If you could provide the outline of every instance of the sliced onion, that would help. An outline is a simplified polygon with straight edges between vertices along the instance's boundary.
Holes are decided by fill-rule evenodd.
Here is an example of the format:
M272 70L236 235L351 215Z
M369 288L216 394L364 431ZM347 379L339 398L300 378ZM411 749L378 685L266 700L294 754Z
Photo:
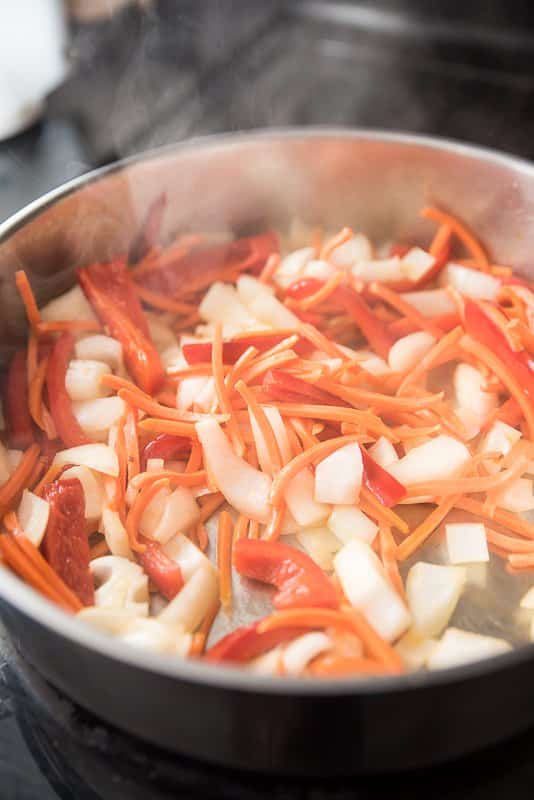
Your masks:
M330 637L322 632L316 631L304 634L295 639L284 648L282 656L282 662L284 670L286 674L296 676L301 674L309 663L320 654L332 648L333 643Z
M396 650L403 660L407 668L414 671L424 667L434 651L437 644L437 640L430 638L421 637L418 632L414 630L410 630L399 640L395 646Z
M412 247L401 259L401 267L405 277L414 282L421 280L428 271L432 269L436 261L435 257L431 255L420 247Z
M440 435L412 449L399 461L388 466L388 471L403 485L414 483L455 477L471 457L468 449L464 444L450 436Z
M448 314L452 314L456 312L456 307L454 302L448 292L444 289L430 289L403 293L401 297L423 315L427 317L431 318Z
M91 560L90 566L95 586L95 605L99 607L125 608L134 610L137 616L147 616L149 607L148 577L139 565L125 558L113 555L108 555Z
M418 562L409 571L406 584L406 593L408 604L414 620L414 626L420 635L429 637L439 635L446 626L455 609L464 588L466 580L465 570L461 567L440 565Z
M170 489L164 486L158 491L145 508L139 523L139 530L144 537L152 538L153 533L157 528L164 512L166 502L171 493ZM135 485L136 481L131 481L129 488Z
M456 366L454 373L453 380L456 399L458 406L473 411L483 422L491 412L495 410L499 403L498 395L484 390L486 380L484 376L481 372L471 365L466 363L461 363Z
M450 523L445 526L446 542L449 560L451 564L464 564L489 561L489 554L486 536L485 526L481 523Z
M209 413L216 403L216 395L215 382L214 378L210 376L204 386L199 392L194 404L194 408L202 412Z
M465 408L457 408L454 412L464 427L466 440L470 441L480 434L481 426L484 421L482 418L471 409Z
M334 567L345 594L350 603L361 611L380 635L388 641L392 641L400 637L410 625L411 617L403 601L388 580L382 565L378 558L368 545L362 541L355 539L344 546L334 558Z
M176 402L176 407L181 411L187 411L192 409L197 400L198 396L206 386L210 380L210 376L193 376L180 379L177 389Z
M311 260L306 264L301 276L315 278L325 282L338 272L335 266L326 261L318 260Z
M175 333L168 324L166 324L160 316L149 312L145 312L148 324L150 336L157 350L162 352L171 347L176 347L178 343Z
M275 280L277 284L283 288L287 288L300 277L305 266L308 262L315 257L315 249L312 247L305 247L294 251L281 260L280 264L275 274Z
M285 493L285 499L288 508L291 514L299 524L304 527L314 526L323 521L329 516L331 510L330 506L325 504L316 502L314 498L315 485L314 476L309 468L305 468L298 473L289 484Z
M173 599L161 613L157 619L163 622L183 625L186 631L193 632L218 601L218 579L216 571L210 563L202 563L182 589Z
M52 300L40 309L41 318L48 322L62 320L74 320L97 321L96 317L90 304L79 286L74 286L73 288Z
M179 533L163 545L163 550L167 556L177 563L180 567L185 584L190 580L200 566L210 562L205 554L186 536L182 533Z
M99 443L82 445L66 449L57 453L54 459L54 464L67 465L78 465L85 466L98 472L109 475L113 477L117 477L119 473L119 468L117 456L114 450L105 444Z
M264 283L249 275L243 274L237 279L236 287L240 302L247 308L259 297L264 297L268 299L274 295L274 288L268 284Z
M509 425L497 419L492 425L488 432L482 441L479 450L482 453L498 453L504 456L508 455L521 438L521 432ZM484 466L491 472L499 472L499 466L489 459L484 461Z
M526 478L519 478L498 493L496 497L496 503L501 508L516 513L522 513L534 510L534 503L533 480Z
M499 279L489 274L457 264L449 263L441 273L439 281L441 285L450 285L462 294L475 299L488 300L496 300L501 286Z
M371 351L360 350L358 351L352 351L352 354L358 362L360 367L371 374L379 377L380 376L391 374L391 369L386 361L380 357L376 355ZM348 348L340 347L345 352L347 352Z
M520 607L529 610L534 610L534 585L526 593L522 598L520 602Z
M267 523L270 513L269 496L272 482L268 475L255 469L234 453L229 441L217 421L213 419L206 419L196 423L195 427L203 449L206 466L215 483L226 499L236 510L260 522Z
M348 270L357 263L361 261L369 261L373 259L373 248L371 242L365 235L359 233L354 235L348 240L334 249L330 255L330 261L337 267Z
M102 385L101 380L104 375L109 374L110 368L108 364L100 361L73 359L69 363L65 379L65 386L72 401L84 401L102 397L111 391Z
M393 444L382 435L368 451L376 463L385 468L399 460L399 457Z
M26 489L22 493L21 501L17 513L19 523L22 530L27 537L36 547L40 546L47 527L50 507L48 502Z
M228 323L236 326L236 328L250 328L254 327L255 322L254 318L240 300L236 290L232 285L224 284L216 281L210 288L204 297L199 307L199 312L202 319L208 322L215 323L215 322Z
M451 627L446 631L428 659L427 665L430 670L448 668L480 660L484 660L507 652L512 649L511 645L503 639L467 632Z
M62 473L61 479L78 479L82 485L85 501L85 516L87 520L96 520L101 516L103 508L104 499L102 481L101 477L85 466L75 466L68 469Z
M155 472L163 470L165 468L165 464L164 459L160 458L148 458L146 462L146 472Z
M144 535L163 544L167 542L178 533L188 530L200 520L200 510L191 491L185 487L177 487L172 493L165 498L162 512L156 527L149 530L145 528Z
M378 526L370 519L358 508L354 506L348 506L341 505L335 506L328 520L327 524L330 529L341 542L346 544L355 539L359 539L369 544L373 542L378 532Z
M163 654L179 655L183 657L188 656L191 646L191 636L179 627L167 624L159 619L153 618L136 618L118 633L118 639L134 647Z
M286 428L278 408L266 405L262 407L272 428L282 459L283 464L288 463L292 457L292 452Z
M280 675L282 671L282 647L278 646L257 657L249 662L245 665L247 670L253 673L263 675Z
M124 401L119 397L115 395L109 397L99 398L77 402L72 405L74 414L83 431L92 439L103 442L107 440L109 431L112 426L116 425L124 414L126 407Z
M172 368L177 370L180 369L187 369L188 364L183 354L181 347L177 345L173 345L166 348L160 352L160 360L164 368L167 369Z
M378 281L384 283L397 283L405 278L402 270L401 259L397 256L389 258L376 260L360 261L352 267L352 273L355 277L365 282Z
M100 526L101 530L105 537L106 542L112 554L133 560L133 555L130 547L127 533L118 513L106 507L103 511Z
M395 372L405 372L414 368L419 362L432 348L436 343L436 339L430 334L425 331L417 331L401 338L396 341L389 350L388 359L390 368Z
M315 483L314 498L317 502L322 503L354 505L358 500L363 476L363 464L360 446L356 443L351 443L337 450L319 462L315 471Z
M307 553L324 571L331 571L333 568L333 557L343 546L341 541L327 528L322 527L320 528L309 528L301 530L297 535L297 539Z
M83 608L77 615L77 618L81 620L102 632L113 635L116 635L127 628L136 618L136 611L131 608L117 608L91 606Z
M298 328L300 324L298 317L273 296L260 295L250 304L249 309L250 313L259 320L265 324L275 328L289 329Z
M123 360L122 346L119 341L111 337L101 334L97 334L82 338L75 343L75 355L77 359L101 362L105 363L114 370L120 370Z

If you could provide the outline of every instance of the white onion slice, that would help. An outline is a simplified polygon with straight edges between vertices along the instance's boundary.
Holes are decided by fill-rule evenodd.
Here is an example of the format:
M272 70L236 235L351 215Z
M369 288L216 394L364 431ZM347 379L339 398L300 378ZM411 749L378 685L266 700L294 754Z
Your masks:
M281 260L280 264L275 273L274 279L277 284L283 288L290 286L301 274L307 262L315 257L315 249L312 247L304 247L290 253Z
M369 453L377 464L386 469L391 464L399 460L399 457L393 444L382 435L369 449Z
M149 605L148 577L139 565L127 559L113 555L108 555L91 560L90 569L95 585L95 605L99 607L125 608L134 610L137 616L147 616Z
M41 318L47 322L63 320L71 320L98 321L91 306L82 290L79 286L74 286L73 288L52 300L40 309Z
M464 465L468 463L471 457L468 448L461 442L448 435L440 435L412 449L399 461L388 466L388 472L404 485L414 483L455 477L460 471Z
M430 656L427 663L428 669L434 670L453 667L463 664L485 659L508 652L512 649L511 645L503 639L464 631L451 627L445 632Z
M415 283L423 278L426 273L433 267L436 261L435 257L426 251L419 247L412 247L401 259L401 269L406 278L407 278Z
M382 565L378 558L368 545L362 541L355 539L343 547L334 558L334 568L347 598L352 605L360 610L380 635L388 641L393 641L403 634L410 625L411 617L406 606L388 580Z
M180 627L166 624L157 618L137 618L132 621L118 634L118 638L131 646L163 654L178 655L184 657L188 655L191 645L191 636Z
M341 541L327 528L322 528L315 528L301 529L297 535L297 539L307 553L324 571L331 571L333 568L333 555L340 550L343 545Z
M241 274L237 280L236 287L240 302L247 308L259 297L269 298L274 296L274 288L247 274Z
M328 503L338 505L354 505L358 500L363 476L363 464L360 446L355 442L340 448L319 462L315 471L315 482L314 499L320 503Z
M299 318L277 299L273 296L259 295L250 304L248 308L251 314L265 324L275 328L289 329L298 328L300 324Z
M281 455L283 464L288 463L292 457L292 452L286 428L279 410L276 407L267 405L262 407L272 429Z
M244 665L247 670L255 674L264 675L280 675L282 670L282 647L278 646L262 654Z
M438 643L436 639L421 637L419 633L412 629L405 634L395 645L396 650L403 660L405 665L411 670L418 670L425 666Z
M91 606L83 608L77 615L77 618L90 625L100 631L112 635L116 635L125 630L137 617L136 611L132 608L117 608Z
M389 350L388 361L390 368L395 372L405 372L414 368L419 362L432 348L436 344L436 339L430 334L425 331L418 331L407 335L397 340Z
M305 468L298 473L292 480L287 487L285 494L285 501L290 512L299 525L306 527L313 526L323 521L329 516L331 509L329 505L316 502L314 498L315 483L313 474L309 468Z
M110 369L109 365L101 361L76 359L72 359L68 366L65 379L65 387L72 401L84 401L102 397L111 392L102 385L101 380L104 375L109 374Z
M80 401L72 404L72 408L75 416L82 430L91 438L102 442L107 441L108 433L111 427L117 424L125 412L126 407L124 401L119 397L115 395L110 397L98 398L90 400Z
M357 507L340 505L341 506L335 506L327 522L328 526L338 539L345 544L355 539L359 539L369 544L373 542L375 537L378 532L378 526L370 519Z
M497 494L496 499L497 505L501 508L514 513L522 513L534 510L534 503L533 480L526 478L518 478Z
M139 522L139 530L144 537L152 538L152 534L157 528L164 512L166 502L172 491L164 485L154 496L145 508ZM133 478L128 487L128 491L135 488L135 494L137 494L137 482Z
M402 293L401 297L424 316L431 318L438 316L456 313L456 307L454 302L448 292L444 289L433 289Z
M122 346L119 341L111 337L101 334L96 334L79 339L75 344L75 355L77 359L101 362L105 363L114 370L118 370L122 367L123 357Z
M48 521L50 508L49 503L40 497L25 489L22 494L21 501L17 513L19 523L22 530L29 540L37 547L39 547L45 533Z
M64 471L61 476L61 480L66 479L78 479L82 485L85 501L85 516L87 520L95 520L101 517L104 499L102 481L99 475L95 475L92 470L84 466L74 466Z
M314 278L325 282L329 280L332 276L339 271L330 262L315 259L309 261L304 268L301 276Z
M452 263L448 263L440 275L439 281L441 285L450 285L462 294L475 299L488 300L496 300L499 291L501 287L501 282L495 277L486 273L460 265Z
M409 571L406 583L406 594L408 603L414 622L414 627L420 635L429 637L439 635L446 626L455 609L466 582L465 570L461 567L436 565L418 561Z
M101 473L109 475L113 477L117 477L119 473L119 468L117 456L114 450L105 444L99 443L78 446L66 449L57 453L54 459L54 464L67 465L82 465Z
M100 528L105 537L106 542L112 554L133 560L133 555L130 547L127 533L118 513L110 508L105 508L102 513Z
M451 564L463 564L489 561L489 554L486 536L485 526L481 523L448 523L445 527L447 548L449 560Z
M508 455L521 438L521 432L509 425L497 419L492 425L488 432L482 441L479 448L479 452L484 453L498 453L504 456ZM484 461L484 466L491 472L495 473L499 471L499 465L489 459Z
M210 563L202 563L182 589L159 615L158 620L183 625L186 631L193 632L200 624L206 615L218 603L218 579L216 571Z
M271 481L269 476L255 469L243 459L235 454L227 437L215 419L206 419L196 423L195 427L203 449L206 466L215 483L226 499L236 510L260 522L268 522L271 507L269 500Z
M196 402L199 395L206 386L210 379L209 376L193 376L182 378L178 383L176 399L176 406L179 411L187 411L191 410Z
M177 487L172 493L164 498L162 511L156 526L148 528L146 521L143 525L143 535L153 540L164 544L174 537L177 533L189 530L200 519L200 510L191 491L186 487Z
M164 459L160 458L148 458L146 462L146 472L158 472L165 469L165 464Z
M361 261L369 261L373 259L373 250L371 242L365 235L359 233L354 235L348 240L334 249L330 255L330 262L337 267L347 270L354 266L357 263Z
M385 283L397 283L405 278L402 268L401 261L398 256L376 260L360 261L353 266L352 273L355 277L366 282L377 281Z
M199 307L199 313L202 319L208 322L214 323L218 322L227 323L234 325L238 328L249 328L254 327L255 321L254 317L242 303L235 288L228 284L216 282L210 288L204 297Z
M304 634L298 637L288 644L283 650L282 659L283 668L286 674L294 676L300 675L309 663L320 654L332 648L333 644L331 638L323 632L316 631Z
M207 556L186 536L182 533L178 533L174 537L164 544L162 548L166 555L180 566L184 582L187 583L195 573L200 566L209 562Z
M459 363L454 370L453 383L458 406L473 411L483 422L491 412L495 410L499 403L498 395L484 390L486 380L484 376L481 372L471 365L466 363Z

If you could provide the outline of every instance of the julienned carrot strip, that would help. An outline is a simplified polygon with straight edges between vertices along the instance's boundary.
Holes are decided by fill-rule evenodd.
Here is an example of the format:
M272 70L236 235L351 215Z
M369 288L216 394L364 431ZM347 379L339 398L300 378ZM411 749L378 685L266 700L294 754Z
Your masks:
M161 310L177 314L191 314L196 310L194 305L177 301L167 296L150 290L135 283L135 291L139 298L148 305Z
M433 394L427 393L422 397L412 397L406 398L388 395L357 388L344 386L329 378L320 378L317 382L317 386L325 389L341 398L359 406L366 405L370 407L384 411L397 410L414 411L436 405L442 401L444 396L443 392Z
M37 485L31 490L36 494L40 496L44 487L48 484L53 482L65 468L65 465L56 464L52 463L43 476Z
M197 439L196 429L193 423L181 421L149 417L139 421L138 426L142 431L157 433L167 433L172 435L188 437L192 439Z
M272 541L277 541L281 534L286 511L286 504L282 501L277 507L273 509L265 534L265 539Z
M508 561L511 566L518 569L530 569L534 568L534 551L530 553L512 553L508 555Z
M231 401L225 383L225 379L223 367L223 351L222 324L219 322L215 324L212 346L212 370L218 405L221 412L229 415L228 426L228 432L235 452L240 456L244 453L245 447L241 434L234 415Z
M483 271L489 271L490 262L485 250L477 239L468 227L456 217L448 213L433 206L427 206L421 210L420 215L441 225L448 225L459 239L471 255L479 268Z
M358 426L364 431L368 431L379 436L383 436L391 441L396 442L395 437L388 426L384 424L380 418L368 411L362 411L355 409L343 407L318 405L301 403L276 403L271 403L278 408L282 416L299 417L317 420L317 419L326 420L338 423L344 422L353 423Z
M346 606L342 608L343 613L351 620L353 630L361 640L366 653L396 672L404 672L404 665L402 659L390 644L381 637L373 626L368 621L364 615L358 609Z
M350 436L341 436L318 444L310 448L292 459L289 463L285 465L274 479L272 484L270 498L274 506L278 505L283 499L284 494L289 484L296 475L303 469L312 463L321 460L347 444L358 441L358 436L354 435Z
M460 493L465 494L485 492L497 489L502 489L522 475L530 460L525 456L519 456L512 466L494 475L447 479L409 484L406 487L408 497L414 497L430 495L435 496L443 496Z
M217 561L219 572L219 590L220 602L224 609L228 611L231 607L232 601L232 563L231 559L232 549L233 525L232 519L229 512L223 510L219 517L217 545Z
M272 278L277 270L279 266L280 262L280 257L279 253L271 253L266 262L259 277L260 282L265 283L269 283Z
M449 243L452 233L452 227L447 223L443 223L438 229L430 245L429 250L430 255L437 257L441 252L444 246L445 246Z
M24 270L20 270L15 273L15 280L18 291L25 308L27 318L30 326L34 327L40 322L41 318L34 294L25 271Z
M406 393L407 389L417 382L442 359L449 349L455 348L464 334L463 327L459 326L451 331L438 341L434 347L425 355L414 369L406 375L399 387L397 393L399 395Z
M511 512L496 508L492 516L484 508L484 503L474 499L461 496L455 499L454 506L457 508L477 516L488 519L492 522L502 526L515 533L525 538L534 540L534 524L530 523L526 520Z
M144 552L147 548L139 540L139 526L143 513L149 504L160 491L168 485L168 479L162 479L153 482L143 490L139 492L126 517L125 526L131 549L137 552Z
M302 420L297 418L289 418L289 422L291 426L301 442L304 449L308 449L319 443L319 441L308 429Z
M466 335L460 341L460 346L467 352L475 356L490 369L494 372L510 394L514 398L521 409L529 430L530 439L534 440L534 410L530 400L525 393L522 386L516 377L503 361L500 360L490 349Z
M534 553L534 541L525 540L503 534L486 527L486 536L488 543L497 546L503 551L511 553Z
M353 235L352 229L348 227L344 227L336 234L327 241L322 248L319 256L320 260L328 261L332 253L335 249L349 240Z
M236 541L241 538L245 538L248 534L248 530L249 518L242 514L240 514L234 528L234 540Z
M201 522L206 522L225 501L224 496L218 492L210 495L207 495L201 499L201 509L200 518Z
M203 522L199 521L195 527L195 532L198 543L198 547L200 548L202 552L206 551L209 544L209 538L207 533L206 528Z
M415 528L412 532L397 548L396 554L398 561L404 561L416 551L430 536L460 499L461 495L456 494L448 497L442 500L420 525Z
M298 360L298 355L291 349L283 352L279 352L269 356L258 358L252 363L248 367L241 375L241 379L248 384L258 378L271 369L275 369L292 362Z
M406 522L390 508L382 504L370 491L367 487L362 486L360 493L360 506L362 511L376 520L381 525L390 526L397 529L402 533L408 533L409 528Z
M18 465L9 478L0 489L0 508L6 509L14 500L17 496L27 485L39 456L40 449L38 445L33 443L25 452Z
M228 392L231 392L235 384L241 377L244 372L252 363L258 354L258 349L253 346L249 346L241 356L237 360L225 377L225 384Z
M389 579L397 592L403 599L405 595L403 583L400 574L396 557L396 544L390 527L386 526L382 526L379 530L379 546L381 559Z
M246 385L243 381L237 381L235 388L247 403L250 415L253 416L260 430L268 455L273 473L276 474L281 469L282 461L275 434L263 409L256 399L254 394Z
M190 454L185 469L185 473L194 473L200 470L202 465L203 455L202 447L198 441L192 441Z
M45 322L41 321L36 324L35 329L38 334L42 336L47 334L56 333L60 333L65 331L74 333L89 332L98 333L101 329L101 325L95 320L57 320L55 321Z
M143 411L153 417L159 418L176 422L184 422L184 413L175 408L171 408L160 404L148 396L136 391L132 391L128 389L119 389L118 395L127 404Z
M207 482L207 474L205 470L201 470L193 472L179 472L172 470L166 470L164 469L147 472L142 472L133 477L131 482L133 487L140 489L152 484L153 482L165 479L171 484L175 486L192 487L201 486Z
M301 323L299 330L300 335L311 343L317 349L324 352L329 356L333 358L340 358L346 362L349 358L346 353L342 350L331 340L326 337L314 326L309 323Z
M388 329L390 332L399 338L420 330L420 326L411 319L403 317L397 319L389 324ZM454 328L461 324L461 319L457 312L440 315L432 318L435 325L440 328L443 334L447 333Z
M205 617L198 631L194 634L192 647L189 654L191 656L200 656L204 653L207 641L212 627L220 608L220 604L218 601Z
M424 316L411 304L402 298L400 294L389 288L377 282L373 282L368 286L368 290L375 296L383 300L405 317L417 324L420 329L429 333L436 339L440 339L443 335L443 330L429 318Z
M42 431L47 431L43 421L43 403L42 398L43 388L45 383L48 364L48 358L45 357L39 362L29 386L28 395L28 407L33 420Z

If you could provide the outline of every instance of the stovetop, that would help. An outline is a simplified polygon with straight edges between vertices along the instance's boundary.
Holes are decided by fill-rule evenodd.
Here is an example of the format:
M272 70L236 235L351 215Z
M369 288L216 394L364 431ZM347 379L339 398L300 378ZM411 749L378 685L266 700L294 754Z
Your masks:
M71 78L51 96L46 117L29 131L0 145L0 221L44 192L93 167L156 145L214 132L289 125L333 125L387 128L459 138L532 158L534 152L534 33L521 13L529 3L510 3L510 25L478 20L471 4L392 0L344 3L243 0L157 0L147 12L128 10L106 25L87 25L73 29ZM149 800L218 798L232 800L343 800L350 798L417 797L472 799L530 798L534 790L534 732L455 764L422 773L309 784L228 772L166 754L106 726L62 697L25 664L0 629L0 799ZM489 14L507 5L496 1L479 5Z

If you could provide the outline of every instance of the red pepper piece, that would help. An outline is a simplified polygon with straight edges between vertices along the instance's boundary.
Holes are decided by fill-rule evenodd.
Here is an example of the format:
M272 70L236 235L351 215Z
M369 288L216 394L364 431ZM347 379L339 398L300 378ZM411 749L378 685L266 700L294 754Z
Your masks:
M93 581L89 566L90 560L89 546L85 523L85 502L83 489L79 479L55 480L44 487L42 496L50 505L49 519L42 545L42 552L49 564L85 606L94 604L94 594Z
M140 540L146 547L145 551L137 554L138 561L150 579L161 593L170 601L174 598L184 585L183 576L179 565L173 560L167 556L159 543L150 540L144 537L140 537Z
M141 260L158 242L164 214L167 206L167 196L166 192L162 192L150 205L138 236L134 240L130 249L128 260L131 263Z
M172 460L185 453L188 453L191 447L191 440L188 438L170 434L159 434L152 440L147 443L143 449L141 461L143 470L147 469L146 468L147 459L160 458L164 460Z
M247 626L236 629L221 639L207 651L204 657L206 661L214 663L225 662L235 662L242 663L247 662L283 643L289 641L306 632L306 629L290 627L277 629L261 633L257 631L260 621Z
M388 255L392 258L396 256L401 258L405 256L412 248L412 246L407 244L399 243L394 243L390 246Z
M28 405L28 388L26 354L26 350L21 350L16 352L11 361L8 369L4 394L4 407L9 441L10 445L16 448L26 449L34 441L33 424Z
M132 285L123 261L116 261L109 264L98 264L79 270L78 275L79 283L102 323L107 326L112 336L121 342L126 364L135 381L142 390L148 393L154 392L163 379L164 371L157 351L150 338L146 319Z
M315 294L323 287L325 282L317 278L310 277L306 278L301 278L293 282L287 289L286 296L293 299L298 300L304 299Z
M261 333L244 336L227 341L223 343L223 364L234 364L238 359L249 347L253 346L260 352L264 352L275 346L291 335L291 330L285 334L265 334ZM211 361L212 346L210 342L185 343L181 349L188 364L207 363ZM313 347L305 340L301 338L292 348L298 355L305 355Z
M67 392L65 384L65 378L71 355L74 349L74 337L68 332L64 332L56 341L52 350L47 370L46 380L50 410L58 435L67 447L71 447L86 444L91 442L80 426L73 412L71 399Z
M238 572L246 577L274 585L278 590L273 599L273 604L276 608L307 607L327 607L334 608L338 606L338 599L333 585L322 569L306 554L284 543L242 538L234 544L234 565Z
M297 377L279 370L269 370L264 377L262 388L265 393L269 394L272 398L282 402L313 403L322 405L349 406L345 401L326 391L302 380Z
M510 347L504 335L484 311L482 307L472 300L466 300L464 309L465 317L464 327L467 333L473 338L491 350L496 357L506 365L507 369L511 371L529 398L534 402L534 375L530 365L530 359L526 351L515 352Z
M406 488L375 461L369 454L363 446L361 449L364 470L363 479L364 484L384 506L391 507L395 505L406 496Z
M269 231L257 236L242 238L229 243L207 247L197 247L161 268L149 271L139 277L139 282L146 287L155 291L173 296L182 291L192 292L205 287L221 278L222 273L232 268L242 271L246 270L255 274L259 273L272 253L280 251L278 238L274 232Z

